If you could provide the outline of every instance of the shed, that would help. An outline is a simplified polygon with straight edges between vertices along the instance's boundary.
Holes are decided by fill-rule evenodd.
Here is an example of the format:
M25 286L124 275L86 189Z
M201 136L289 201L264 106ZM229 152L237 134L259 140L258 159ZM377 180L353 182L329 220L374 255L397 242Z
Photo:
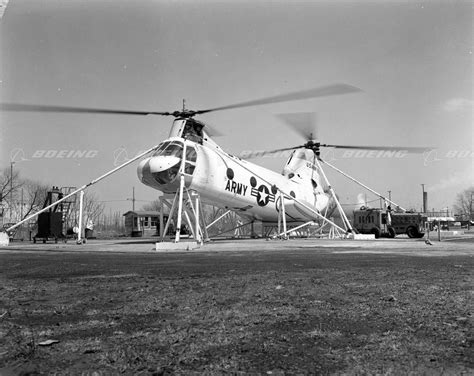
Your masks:
M139 237L146 236L158 236L160 229L160 211L129 211L122 215L125 217L125 232L127 236ZM168 216L165 216L164 221L166 222Z

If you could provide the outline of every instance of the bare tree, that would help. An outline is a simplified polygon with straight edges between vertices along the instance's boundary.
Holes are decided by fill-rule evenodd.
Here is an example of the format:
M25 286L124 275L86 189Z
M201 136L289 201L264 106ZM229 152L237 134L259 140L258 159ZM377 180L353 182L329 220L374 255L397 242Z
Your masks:
M87 225L87 221L91 220L93 224L97 224L99 222L99 218L103 213L105 207L104 203L99 201L97 197L93 192L85 191L83 202L83 226ZM77 225L79 217L79 198L77 198L76 203L73 210L71 214L72 217L69 222L73 225Z
M472 219L473 202L472 201L474 198L474 186L473 186L459 193L456 198L454 205L455 214L459 215L463 220L468 220Z
M20 215L18 218L24 219L34 212L38 211L43 207L46 200L48 191L50 188L50 186L43 183L27 179L22 179L19 186L21 190L21 196L19 200L17 198L17 203L20 208L15 211Z
M160 200L158 199L143 205L141 210L146 211L160 211L161 209L161 207Z
M9 168L5 168L0 175L0 201L2 207L13 208L15 198L15 194L20 185L21 185L19 177L19 172L17 171L12 174L12 170Z
M24 219L32 213L42 208L48 191L48 186L40 182L21 178L19 172L11 174L11 169L5 169L0 176L0 202L3 202L2 208L8 207L8 220L15 222Z

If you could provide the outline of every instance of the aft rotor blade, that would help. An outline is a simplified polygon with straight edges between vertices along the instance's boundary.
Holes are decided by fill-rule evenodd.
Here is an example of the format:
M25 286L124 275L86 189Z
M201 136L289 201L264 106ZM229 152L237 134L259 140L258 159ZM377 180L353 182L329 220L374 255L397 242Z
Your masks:
M421 153L432 150L437 149L433 147L415 147L393 146L366 146L344 145L322 144L321 143L320 147L327 147L343 149L349 149L372 150L376 150L399 151L406 151L412 153Z
M298 113L291 113L279 114L276 116L280 119L293 130L300 135L306 140L311 140L318 139L317 114L313 112L302 112Z
M115 114L138 115L165 115L163 116L173 115L172 113L168 112L140 111L121 110L94 108L71 107L65 106L39 105L8 103L0 104L0 110L4 111L29 112L42 112L65 113L79 113L102 114Z
M299 100L311 98L322 97L352 93L362 91L359 88L345 84L335 84L317 88L280 95L254 100L239 103L210 109L196 111L196 114L202 114L215 111L261 105L275 103Z

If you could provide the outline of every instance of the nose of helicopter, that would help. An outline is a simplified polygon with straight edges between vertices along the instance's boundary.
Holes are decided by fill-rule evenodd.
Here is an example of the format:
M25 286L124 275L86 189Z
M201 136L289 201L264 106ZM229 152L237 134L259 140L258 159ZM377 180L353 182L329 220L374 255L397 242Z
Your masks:
M145 184L154 187L158 185L162 185L170 183L176 176L180 166L181 158L174 156L155 156L142 160L137 167L137 174L140 180Z
M160 172L165 171L176 165L180 162L180 158L179 158L175 156L155 156L148 159L148 163L149 167L151 173L156 173Z

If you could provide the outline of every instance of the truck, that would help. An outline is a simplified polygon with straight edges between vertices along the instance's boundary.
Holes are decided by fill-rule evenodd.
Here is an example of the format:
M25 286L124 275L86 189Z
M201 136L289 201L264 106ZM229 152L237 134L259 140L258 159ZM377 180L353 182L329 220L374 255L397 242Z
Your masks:
M415 212L394 212L389 209L375 208L368 208L364 206L353 212L353 226L360 234L374 234L375 238L384 237L393 238L398 235L405 234L410 238L422 238L424 234L427 217L421 213Z

